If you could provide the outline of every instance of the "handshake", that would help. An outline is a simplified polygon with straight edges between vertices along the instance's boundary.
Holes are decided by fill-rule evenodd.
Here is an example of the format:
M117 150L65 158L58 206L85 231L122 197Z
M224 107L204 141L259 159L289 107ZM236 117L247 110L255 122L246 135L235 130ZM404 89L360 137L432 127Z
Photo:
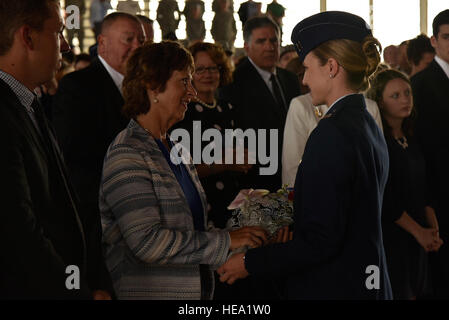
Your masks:
M280 229L272 238L268 239L268 232L264 229L260 227L243 227L237 230L230 232L231 242L230 250L235 250L246 246L252 248L256 248L266 244L279 243L284 243L293 239L293 233L289 231L288 225ZM224 265L217 269L217 273L219 274L221 282L226 282L229 284L233 284L238 279L246 278L249 274L245 268L244 259L245 253L236 253L229 258Z

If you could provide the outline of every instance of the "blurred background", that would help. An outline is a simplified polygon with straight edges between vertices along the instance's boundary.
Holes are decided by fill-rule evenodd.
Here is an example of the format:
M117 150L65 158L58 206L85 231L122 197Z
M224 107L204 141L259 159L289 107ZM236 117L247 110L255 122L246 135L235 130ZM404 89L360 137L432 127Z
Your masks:
M286 9L282 21L282 47L291 44L290 37L291 32L298 21L317 12L334 10L345 11L359 15L371 26L375 37L379 39L384 48L389 45L399 45L402 41L412 38L421 33L431 36L432 32L431 22L437 13L449 7L449 0L280 0L276 1ZM157 21L157 11L160 0L126 0L125 2L134 2L138 4L139 13L148 17L154 21L154 41L159 42L162 38L160 27ZM94 35L91 29L89 19L91 4L93 0L84 0L86 9L81 21L81 26L84 30L84 49L95 43ZM209 42L214 42L210 31L215 13L212 9L213 0L204 0L204 10L203 19L205 23L206 33L204 41ZM242 2L247 0L231 0L230 5L233 11L237 30L237 35L234 45L237 49L243 47L242 24L237 13ZM176 36L181 40L186 39L186 17L181 14ZM261 12L266 14L267 6L274 0L257 0L261 5ZM119 0L110 0L111 8L108 13L116 11ZM73 42L75 53L80 53L79 40L76 36ZM186 0L176 0L181 13L184 9ZM67 0L63 0L62 3L65 7Z

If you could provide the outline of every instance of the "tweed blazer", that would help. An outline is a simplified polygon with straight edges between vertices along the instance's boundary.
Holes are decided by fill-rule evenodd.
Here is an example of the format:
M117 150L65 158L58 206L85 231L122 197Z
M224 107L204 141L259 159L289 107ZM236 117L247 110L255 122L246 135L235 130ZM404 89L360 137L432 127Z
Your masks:
M194 231L193 217L182 189L154 138L150 135L135 121L131 120L127 128L118 134L110 146L105 157L100 192L99 201L103 231L103 242L106 248L106 261L112 276L118 299L201 299L201 290L200 265L207 265L207 275L212 286L208 292L202 292L211 300L213 293L213 266L220 266L227 260L230 246L230 237L227 231L214 229L211 225L205 227L205 231ZM207 221L207 202L194 165L190 163L185 165L199 193L204 210L204 221Z

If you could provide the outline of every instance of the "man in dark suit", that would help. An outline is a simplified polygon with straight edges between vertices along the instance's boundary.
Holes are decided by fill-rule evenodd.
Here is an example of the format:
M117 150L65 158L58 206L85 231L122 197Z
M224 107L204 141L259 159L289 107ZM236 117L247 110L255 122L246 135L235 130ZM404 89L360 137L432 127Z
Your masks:
M260 175L260 165L259 161L248 173L246 181L241 181L244 187L268 189L274 191L281 187L281 161L284 127L290 100L300 94L299 83L296 75L286 70L276 67L279 57L280 48L279 29L275 22L267 17L256 17L247 21L243 30L245 50L248 56L239 66L234 73L232 84L222 89L220 95L235 107L236 117L236 127L244 130L251 129L267 129L267 141L269 137L269 129L276 129L278 134L277 145L277 169L275 175ZM267 155L271 145L267 144Z
M61 53L70 49L62 35L63 23L58 0L0 0L0 34L0 132L0 143L2 150L0 161L1 189L0 202L2 206L0 230L0 299L108 299L112 293L112 283L101 252L101 243L92 241L87 234L101 232L100 221L86 226L86 217L80 207L69 179L54 136L33 90L53 78L61 62Z
M414 99L417 112L416 125L416 136L421 145L426 162L429 182L440 229L440 236L445 242L439 252L431 255L431 260L434 282L435 293L437 298L449 298L449 201L449 189L447 185L449 180L449 131L448 127L449 111L449 10L444 10L437 15L433 22L433 35L431 39L431 44L435 48L436 56L428 67L411 78Z
M118 133L126 127L128 121L121 111L124 102L121 92L121 84L124 77L127 60L134 50L144 42L144 35L142 27L138 19L126 13L118 12L109 15L104 19L98 47L99 56L93 60L90 66L82 70L68 74L61 81L53 102L53 121L69 171L75 187L80 196L81 204L83 208L93 220L99 219L98 195L104 156L109 145Z
M287 295L288 299L392 299L392 294L382 240L381 213L383 195L388 176L389 163L387 146L383 134L366 108L364 96L358 93L368 86L367 78L374 72L380 60L380 55L370 29L362 18L345 12L329 11L308 17L296 25L292 34L292 42L296 45L300 60L304 62L305 71L303 83L310 88L313 105L327 104L330 108L309 137L295 181L294 208L295 229L291 241L266 246L235 254L218 270L221 280L230 283L249 274L273 278L286 276Z

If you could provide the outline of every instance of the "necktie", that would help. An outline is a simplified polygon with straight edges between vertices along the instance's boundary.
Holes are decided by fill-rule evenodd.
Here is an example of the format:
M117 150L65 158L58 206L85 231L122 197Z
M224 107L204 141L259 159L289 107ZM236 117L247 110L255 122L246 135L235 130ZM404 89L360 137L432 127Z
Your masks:
M35 98L31 106L34 112L34 116L40 132L41 136L42 137L44 141L45 147L52 157L56 155L51 154L53 153L53 143L50 134L47 122L45 118L44 111L42 106L38 100L39 99Z
M282 92L280 87L279 87L277 79L275 74L272 74L270 78L270 80L272 84L273 91L275 99L279 107L280 107L284 110L287 110L287 108L285 100Z

